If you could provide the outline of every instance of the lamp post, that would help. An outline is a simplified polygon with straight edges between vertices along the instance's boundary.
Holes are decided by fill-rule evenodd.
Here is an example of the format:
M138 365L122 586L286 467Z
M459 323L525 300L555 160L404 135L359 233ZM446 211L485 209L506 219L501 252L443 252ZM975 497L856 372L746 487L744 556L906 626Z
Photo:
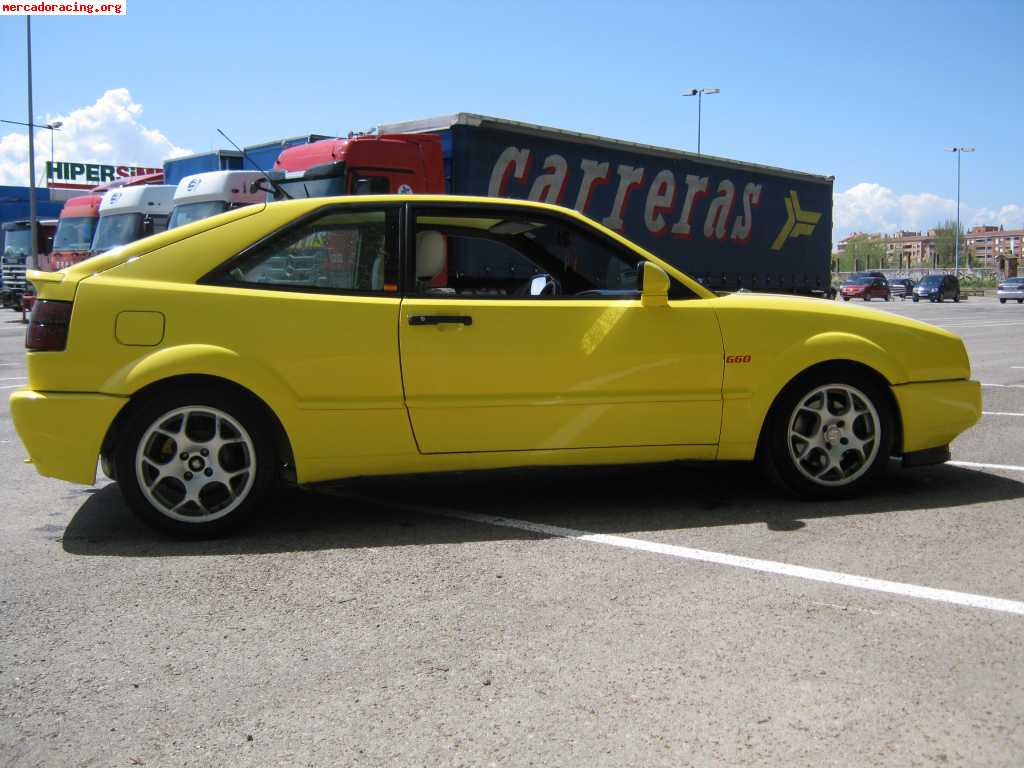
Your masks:
M702 96L720 93L720 88L691 88L682 92L683 96L698 96L698 131L697 154L701 155L701 124L702 102Z
M26 126L32 128L47 129L51 131L51 157L50 162L52 168L54 160L54 143L53 132L60 129L63 124L61 121L55 121L43 125L32 123L26 123L21 121L5 120L0 119L0 123L5 123Z
M960 190L961 166L960 157L962 153L967 152L972 153L976 151L974 147L949 147L944 150L956 154L957 166L957 216L955 238L955 261L954 274L958 276L959 266L960 225Z

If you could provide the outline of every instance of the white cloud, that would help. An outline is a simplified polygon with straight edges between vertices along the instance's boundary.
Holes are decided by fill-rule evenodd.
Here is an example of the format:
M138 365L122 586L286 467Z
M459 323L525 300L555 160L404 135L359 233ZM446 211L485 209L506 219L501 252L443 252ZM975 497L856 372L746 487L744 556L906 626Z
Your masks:
M138 121L144 107L134 101L126 88L107 90L94 104L74 110L66 115L46 115L45 123L60 121L64 124L54 134L54 155L57 160L110 163L159 167L165 159L191 153L188 149L177 146L159 130L148 128ZM28 180L28 135L21 131L0 136L0 185L26 185ZM40 128L35 135L37 181L45 175L45 163L50 157L50 130Z
M854 231L871 232L893 232L900 229L906 230L925 231L943 221L956 218L956 200L941 197L932 193L898 194L891 189L878 184L862 182L843 192L836 192L834 198L834 228L837 238ZM1012 202L997 209L976 208L961 200L960 215L964 227L979 225L1001 225L1008 229L1024 228L1024 207Z

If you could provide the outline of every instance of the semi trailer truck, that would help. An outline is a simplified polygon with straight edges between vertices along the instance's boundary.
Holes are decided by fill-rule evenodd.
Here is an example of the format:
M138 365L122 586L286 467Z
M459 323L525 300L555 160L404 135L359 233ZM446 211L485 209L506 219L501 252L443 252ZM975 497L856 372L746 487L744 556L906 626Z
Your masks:
M175 188L172 211L166 228L170 229L209 217L238 207L265 202L266 198L263 183L267 177L258 171L225 170L195 174L182 178Z
M97 254L165 230L173 205L175 186L154 184L113 189L105 194L99 208L99 219L91 247L91 254Z
M728 291L741 289L831 296L832 177L772 167L473 114L462 113L436 118L379 126L375 132L292 147L281 152L271 173L277 184L272 196L279 198L350 194L433 192L529 199L570 206L625 236L698 279L712 290ZM513 280L521 265L491 261L455 265L469 275L482 269L492 278L504 268Z
M31 248L32 228L30 219L5 222L0 227L0 284L0 302L4 308L21 309L23 296L26 292L26 270L36 266L28 264ZM37 219L37 239L36 248L37 258L50 250L57 226L57 219Z

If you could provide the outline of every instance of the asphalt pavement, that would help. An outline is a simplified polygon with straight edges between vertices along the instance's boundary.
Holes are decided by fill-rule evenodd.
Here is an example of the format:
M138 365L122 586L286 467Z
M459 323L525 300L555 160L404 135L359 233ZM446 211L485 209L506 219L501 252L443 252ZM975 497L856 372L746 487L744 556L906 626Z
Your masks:
M953 444L953 464L892 472L858 501L797 502L766 486L752 468L742 464L513 470L349 481L284 497L234 539L197 543L173 542L135 522L111 482L85 487L42 478L27 463L5 407L0 418L0 464L4 477L0 521L0 766L545 766L1021 766L1024 753L1024 307L975 297L959 304L872 303L873 308L934 322L963 335L985 398L983 421ZM0 317L0 389L24 384L23 327L13 312Z

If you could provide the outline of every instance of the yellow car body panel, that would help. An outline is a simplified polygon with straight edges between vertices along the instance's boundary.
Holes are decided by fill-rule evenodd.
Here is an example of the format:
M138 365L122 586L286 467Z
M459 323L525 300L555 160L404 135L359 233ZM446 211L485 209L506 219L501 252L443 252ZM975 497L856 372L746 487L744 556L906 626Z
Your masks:
M904 436L904 452L920 451L949 444L954 438L977 422L981 418L982 405L980 383L973 381L943 381L899 385L892 388L902 417L902 429Z
M419 447L425 454L510 450L600 448L654 445L717 444L720 431L721 409L722 347L714 311L702 301L679 302L677 307L646 308L637 300L446 300L413 298L403 301L400 331L406 400ZM410 325L409 317L435 314L471 317L472 325Z
M550 464L624 463L681 459L750 459L772 403L789 380L818 363L844 359L872 368L890 384L901 411L905 451L943 445L978 418L977 397L963 345L957 336L927 325L874 311L816 300L751 294L716 297L680 271L574 211L525 201L412 195L396 197L314 198L241 209L148 238L57 273L30 273L42 299L74 302L67 348L61 352L28 352L28 389L12 396L12 412L20 434L41 473L85 483L106 431L125 402L148 386L182 376L214 376L250 390L276 414L291 445L298 481L305 483L358 475ZM534 208L580 221L656 264L695 295L693 300L645 303L637 299L501 300L348 295L203 284L199 280L224 261L300 217L330 205L403 205L420 201ZM411 315L471 314L474 325L410 326ZM949 430L930 424L939 407L957 411ZM57 445L58 424L70 444ZM120 333L119 316L131 322Z
M98 455L109 426L129 399L95 394L67 393L41 393L29 390L18 390L11 395L9 403L13 421L34 465L40 474L82 484L94 483Z

